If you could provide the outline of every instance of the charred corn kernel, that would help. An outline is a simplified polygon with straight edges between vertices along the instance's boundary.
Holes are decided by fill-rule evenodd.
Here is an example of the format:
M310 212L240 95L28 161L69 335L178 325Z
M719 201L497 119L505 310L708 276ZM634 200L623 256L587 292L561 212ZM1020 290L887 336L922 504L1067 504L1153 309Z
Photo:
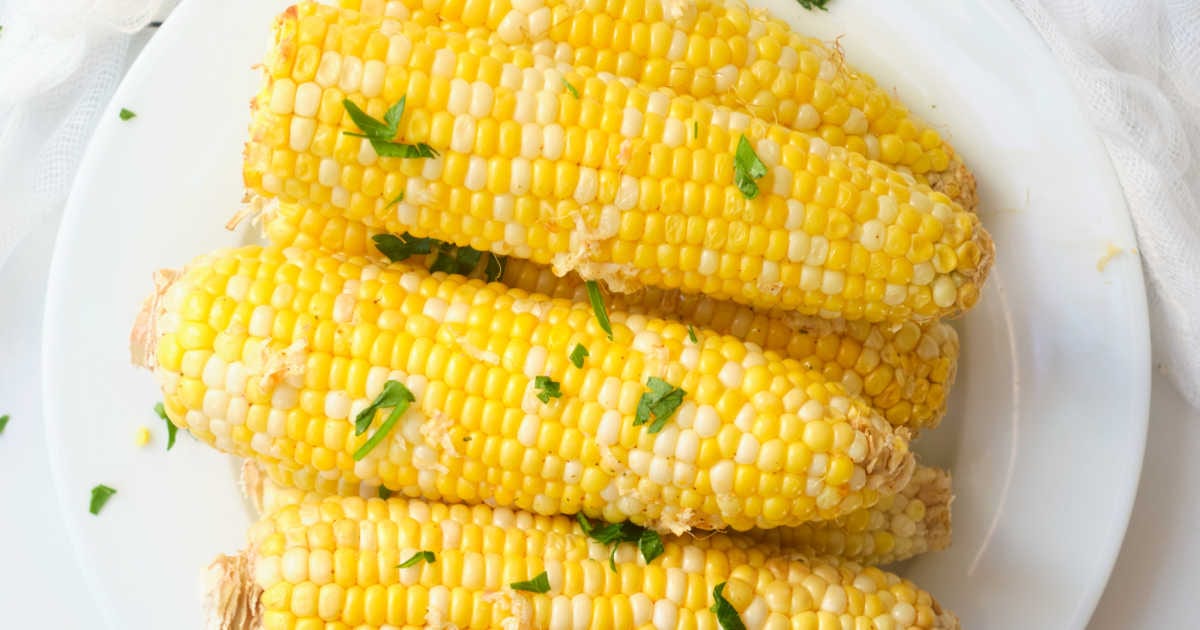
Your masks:
M582 511L592 517L635 521L670 529L775 526L836 517L899 490L911 474L913 459L906 446L909 430L888 425L879 414L816 372L738 339L701 328L691 342L687 328L669 320L610 310L614 338L610 342L590 306L398 263L386 266L313 250L246 247L197 258L153 303L162 305L151 345L168 344L190 324L180 309L198 292L217 297L211 286L238 287L255 278L294 298L278 307L256 306L245 322L235 315L228 326L248 333L239 359L228 362L207 351L195 378L160 369L168 409L183 408L180 424L219 449L270 464L270 473L287 483L318 490L331 484L382 486L413 496L496 504L547 513ZM852 462L851 472L814 465L803 471L759 474L761 445L774 437L773 421L742 428L734 419L783 416L821 428L828 438L807 444L814 460ZM391 432L356 462L352 456L375 431L353 435L354 418L393 380L405 385L416 399ZM650 376L688 385L682 402L659 434L633 425L638 401ZM712 446L720 446L710 470L711 485L699 508L683 509L678 497L695 487L690 474L674 474L677 459L689 463ZM355 337L369 335L392 346L379 364L352 358ZM247 405L265 405L281 417L263 432L247 428L239 411ZM783 482L804 489L809 503L789 495L789 511L766 517L761 502L782 495ZM766 390L748 391L739 376L758 365L777 375ZM540 402L534 382L541 375L561 383L562 398ZM282 313L319 324L278 329L269 324ZM581 369L566 360L577 343L590 353ZM468 403L494 408L482 418L466 412ZM480 483L455 483L476 465ZM581 488L570 504L564 503L564 487ZM690 357L698 350L704 365L694 370ZM486 370L487 378L470 378L473 369ZM327 365L327 374L313 375L308 370Z
M941 322L896 325L833 321L757 309L700 296L681 294L675 291L646 290L636 294L612 294L605 303L612 309L633 313L679 318L683 323L735 336L792 358L840 383L849 394L862 396L895 424L916 428L935 427L945 411L945 393L953 382L960 343L953 327ZM328 251L367 256L381 263L384 259L370 238L380 233L359 223L328 216L316 209L283 202L264 224L274 243L282 247L322 248ZM559 279L548 267L509 257L505 262L500 280L509 287L587 303L583 281L573 273ZM745 390L757 392L769 386L770 374L760 366L747 370L743 376ZM325 242L344 243L340 248L320 247ZM838 364L844 369L831 375L829 367ZM324 368L310 370L310 374L325 374Z
M573 517L540 515L486 506L469 507L396 498L331 497L319 501L285 504L250 527L248 547L236 556L220 556L209 569L214 579L209 599L211 617L263 628L436 627L582 627L611 628L718 627L712 592L717 586L747 627L805 627L814 619L832 619L820 627L880 627L878 619L889 619L915 630L950 630L960 628L957 618L925 591L895 575L844 560L820 560L742 535L717 533L701 537L663 535L663 554L646 564L631 544L618 547L615 573L610 570L607 549L587 536ZM328 583L307 568L322 565L330 553L379 569L372 577L348 577L344 583ZM546 573L548 592L513 590L512 582L532 579ZM419 551L433 552L434 562L406 568L396 566ZM360 536L333 541L328 532L343 528Z
M879 565L902 561L915 555L944 549L949 546L951 534L950 520L951 482L949 472L919 465L908 485L897 494L882 499L873 506L860 509L832 521L808 523L793 527L752 530L744 534L758 541L773 543L807 555L838 557L869 565Z
M311 204L376 228L436 238L554 266L560 274L572 270L622 291L648 286L698 293L760 307L780 307L810 315L877 321L926 320L957 313L974 300L990 266L992 245L976 216L943 195L886 166L802 132L759 120L752 124L744 113L615 81L587 80L582 70L557 70L549 60L498 43L474 42L466 35L433 30L408 22L387 26L354 13L304 2L280 18L268 66L280 70L268 76L256 106L244 168L254 192ZM315 85L323 94L360 101L367 112L380 115L403 93L410 99L397 136L405 142L433 141L438 158L379 158L362 138L341 135L333 155L320 158L316 182L301 182L293 161L274 159L276 153L296 152L275 130L304 115L273 113L274 84L287 79L296 57L292 24L302 19L340 35L340 45L329 63L342 69L378 62L406 76L396 95L367 96L361 84ZM924 216L935 216L948 226L934 246L933 273L904 278L872 303L867 296L847 297L843 250L857 237L841 207L874 203L887 243L877 252L884 276L914 253L907 249ZM512 117L498 126L513 129L509 150L489 159L511 161L510 180L485 219L504 224L504 238L485 242L472 221L471 195L486 184L486 160L475 153L475 137L440 145L430 134L429 120L449 114L482 125L502 98L517 102ZM761 194L749 200L734 185L733 155L743 136L768 163L772 174L760 182ZM711 247L685 244L685 218L718 204L730 222L724 244ZM452 73L466 61L496 58L511 75L526 78L492 85ZM400 202L364 185L363 169L377 169L407 195ZM796 197L794 186L772 185L772 180L801 181L803 173L817 176L816 201ZM621 237L622 215L645 214L646 236L626 240ZM459 85L443 99L416 95L425 79ZM706 147L687 142L687 127L698 118L710 123ZM350 44L394 29L386 49L351 48ZM328 122L342 132L358 130L344 112ZM801 272L799 282L782 280L785 265ZM655 175L655 152L667 160L665 175ZM622 264L640 245L657 244ZM580 92L577 99L562 86L563 78ZM434 54L422 54L431 40L441 45ZM926 300L917 288L936 285ZM831 244L837 244L833 263L828 261ZM323 45L332 47L338 38L327 37ZM939 246L954 256L937 256Z
M556 61L633 80L650 90L666 87L704 103L728 106L797 130L817 132L830 145L844 146L867 157L910 169L918 178L929 174L931 184L967 193L973 203L974 184L951 147L934 130L914 117L900 102L868 76L848 64L838 46L798 34L768 12L710 0L690 4L686 10L634 2L577 5L565 0L555 0L533 7L493 1L495 13L504 15L498 28L481 31L493 42L521 45L552 52ZM362 9L368 15L412 20L412 13L454 5L454 0L391 0ZM444 30L463 32L485 25L471 20L446 16L444 7L439 22ZM361 5L357 0L342 0L341 5L352 9Z

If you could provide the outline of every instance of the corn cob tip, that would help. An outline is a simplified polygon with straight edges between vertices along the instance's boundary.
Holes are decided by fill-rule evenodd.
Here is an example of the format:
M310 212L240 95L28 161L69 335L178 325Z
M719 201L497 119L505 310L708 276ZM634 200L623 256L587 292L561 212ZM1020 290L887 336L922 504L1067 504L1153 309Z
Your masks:
M955 157L947 169L939 172L930 172L925 174L926 181L931 188L948 196L969 212L977 212L978 200L975 176L965 165L962 161Z
M259 225L262 231L262 235L266 237L266 225L275 215L278 211L279 203L278 199L269 198L248 190L244 195L240 206L224 225L226 230L235 230L244 220L249 219L252 225Z
M253 460L245 459L242 464L239 480L239 485L243 498L250 502L258 513L262 514L264 510L264 485L265 481L263 471Z
M881 480L876 490L885 495L895 494L905 487L911 479L916 467L916 458L908 446L912 438L912 432L904 427L892 427L878 413L873 411L865 417L858 413L857 409L853 408L847 413L847 418L853 427L867 436L867 454L863 462L863 466L869 478Z
M977 303L985 282L990 274L996 256L995 244L989 232L981 225L976 225L977 234L975 240L979 249L979 262L974 268L964 272L967 286L962 287L958 293L957 303L958 311L951 316L955 318L962 316ZM969 286L971 290L965 290Z
M151 369L156 368L155 347L158 339L157 328L158 317L165 310L162 301L168 289L182 273L180 270L162 269L154 273L154 292L143 301L130 334L130 346L131 362L136 366Z
M933 474L937 476L932 483L923 485L921 491L916 496L923 504L930 507L927 511L925 517L925 528L928 533L930 549L936 551L948 548L952 541L952 505L954 497L952 490L952 479L949 471L938 469L924 469L920 474Z
M261 598L263 591L254 580L252 559L247 551L234 556L219 555L209 566L205 578L205 593L206 629L211 630L251 630L261 626L262 608Z

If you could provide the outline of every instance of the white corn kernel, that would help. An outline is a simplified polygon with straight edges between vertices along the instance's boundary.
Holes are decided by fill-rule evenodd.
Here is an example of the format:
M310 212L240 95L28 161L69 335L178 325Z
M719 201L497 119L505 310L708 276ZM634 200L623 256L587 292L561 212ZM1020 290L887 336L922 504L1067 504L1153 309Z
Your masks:
M335 51L327 50L322 55L314 79L322 88L326 88L334 86L340 77L341 65L341 55Z
M339 88L344 92L349 92L358 91L362 82L362 61L357 57L351 56L343 58L339 80Z
M283 115L292 113L295 101L296 93L296 84L290 79L286 78L282 78L275 81L269 103L269 108L272 113Z

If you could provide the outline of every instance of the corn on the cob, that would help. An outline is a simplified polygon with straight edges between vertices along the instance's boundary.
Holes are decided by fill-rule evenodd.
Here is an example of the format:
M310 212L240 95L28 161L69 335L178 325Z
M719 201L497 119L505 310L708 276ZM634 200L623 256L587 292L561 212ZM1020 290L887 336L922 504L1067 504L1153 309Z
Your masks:
M635 294L613 294L608 306L625 312L679 318L682 322L729 334L792 358L840 383L849 395L863 397L892 424L916 429L935 427L943 415L948 392L955 376L959 344L955 329L942 322L887 324L851 323L762 310L700 296L646 288ZM265 230L274 245L316 248L385 260L371 239L380 232L354 221L295 204L282 204L265 219ZM499 280L512 288L587 303L585 283L574 273L559 278L547 267L519 259L506 260Z
M610 341L590 308L400 264L385 267L315 252L251 247L204 256L163 284L145 305L132 339L135 354L153 365L164 392L164 407L173 422L222 450L258 459L287 472L313 470L318 477L370 483L428 499L492 503L544 513L576 513L668 529L769 527L843 515L902 488L914 466L904 428L894 429L872 410L817 373L734 338L699 329L694 343L685 325L613 311ZM378 446L356 459L369 437L355 433L355 418L393 381L406 386L416 400L389 434L371 437ZM656 378L686 392L658 421L666 422L660 430L633 424ZM538 377L548 377L561 387L561 398L538 400ZM568 356L581 343L591 355L577 368Z
M339 5L378 17L384 16L464 32L482 31L497 41L524 46L557 62L633 80L650 89L666 88L705 102L743 110L760 118L819 135L825 141L910 172L972 211L976 204L974 178L938 132L915 117L872 78L847 64L839 47L797 34L767 11L717 0L671 3L624 0L602 3L555 0L513 3L503 0L469 3L423 0L340 0Z
M617 629L641 627L717 629L715 589L747 628L863 628L958 629L958 620L915 584L883 571L847 562L813 559L745 538L719 534L697 539L663 536L663 553L646 563L628 543L619 546L612 571L607 547L589 538L574 519L481 506L449 505L393 498L389 500L333 497L320 502L286 506L252 526L247 550L233 557L220 557L211 568L210 612L225 628L274 630L340 627L574 628ZM518 582L534 581L544 573L549 589L521 587ZM414 566L400 567L415 556Z
M948 548L951 537L950 504L953 498L949 472L919 465L908 485L899 493L883 498L874 506L862 509L832 521L813 522L797 526L750 530L744 534L758 540L813 555L840 557L864 564L879 565L901 561L920 554Z
M883 498L874 506L861 508L833 521L818 521L797 526L784 526L768 529L753 529L743 533L727 532L730 537L744 536L812 557L831 557L867 565L882 565L901 561L914 556L947 548L951 539L951 482L949 472L919 465L908 484L899 493ZM269 514L291 504L319 501L331 495L375 497L387 498L378 489L366 487L343 488L337 492L308 491L284 485L264 477L261 467L248 461L243 469L243 484L261 514Z
M266 64L267 82L256 103L244 174L251 190L334 209L374 227L415 234L554 265L556 272L576 271L624 292L646 284L766 307L779 306L807 314L873 321L933 318L957 313L975 303L992 257L992 243L974 215L907 176L817 138L725 109L593 77L584 81L576 72L496 61L500 45L475 45L464 36L404 23L379 24L355 12L303 3L282 16L276 30L277 42ZM340 133L358 131L341 107L345 97L376 117L406 94L409 112L398 125L405 142L426 143L443 155L427 159L379 158L368 141ZM760 194L749 200L735 184L735 148L747 138L766 167Z

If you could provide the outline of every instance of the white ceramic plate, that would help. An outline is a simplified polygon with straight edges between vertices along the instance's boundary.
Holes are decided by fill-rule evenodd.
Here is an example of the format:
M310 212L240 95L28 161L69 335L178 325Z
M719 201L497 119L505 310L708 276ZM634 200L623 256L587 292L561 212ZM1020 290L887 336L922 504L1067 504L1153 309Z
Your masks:
M761 0L815 35L841 38L850 60L900 92L918 113L939 123L979 176L982 214L997 243L998 261L979 307L960 323L965 351L949 419L919 445L927 461L950 466L956 475L955 541L951 550L912 561L903 571L937 594L972 628L1083 628L1101 592L1123 537L1140 470L1148 407L1149 347L1144 292L1136 255L1119 256L1101 273L1096 264L1109 245L1135 245L1124 203L1104 152L1060 72L1028 26L1005 0L972 3L837 1L829 13L806 13L790 0ZM155 268L180 265L205 250L238 241L221 227L240 200L240 152L257 77L250 67L265 50L271 18L282 2L187 1L172 15L121 85L84 159L57 243L45 316L45 394L51 450L61 504L84 572L110 629L201 628L197 577L214 554L239 548L249 517L235 489L230 460L182 436L174 452L163 453L164 432L150 409L159 396L149 374L130 367L125 337ZM99 518L87 514L89 489L101 482L119 491ZM137 426L155 426L155 442L144 450L133 446ZM126 123L115 115L122 106L139 113Z

